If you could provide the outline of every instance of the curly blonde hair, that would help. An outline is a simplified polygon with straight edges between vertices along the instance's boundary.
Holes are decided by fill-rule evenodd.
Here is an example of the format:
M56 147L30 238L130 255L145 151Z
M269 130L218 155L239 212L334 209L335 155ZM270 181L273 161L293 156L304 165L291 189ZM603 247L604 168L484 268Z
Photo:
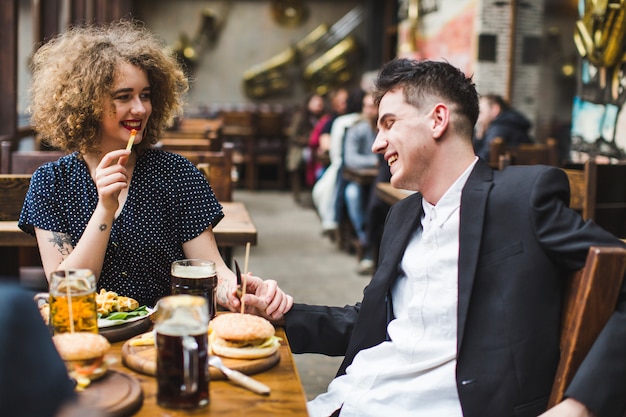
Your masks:
M144 139L137 145L138 149L144 149L156 143L161 133L168 125L173 117L182 113L184 95L188 89L188 81L176 59L166 51L165 45L138 21L122 20L112 23L71 28L40 47L33 57L32 66L33 71L31 91L31 123L42 139L54 146L69 152L76 151L86 153L98 151L103 116L107 110L105 104L112 95L113 85L117 71L121 63L129 63L145 71L151 87L152 113L145 128Z

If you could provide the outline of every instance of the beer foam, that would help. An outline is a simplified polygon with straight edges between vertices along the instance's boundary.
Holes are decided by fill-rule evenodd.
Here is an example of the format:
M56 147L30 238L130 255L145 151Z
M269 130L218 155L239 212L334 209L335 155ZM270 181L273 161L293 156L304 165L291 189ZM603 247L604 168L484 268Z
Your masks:
M180 278L196 279L201 278L207 278L211 277L215 275L215 269L209 266L203 265L199 266L175 266L172 271L172 274Z
M196 323L192 323L175 320L168 320L156 326L156 333L169 336L177 336L175 337L183 336L192 335L190 336L206 334L208 337L208 326Z

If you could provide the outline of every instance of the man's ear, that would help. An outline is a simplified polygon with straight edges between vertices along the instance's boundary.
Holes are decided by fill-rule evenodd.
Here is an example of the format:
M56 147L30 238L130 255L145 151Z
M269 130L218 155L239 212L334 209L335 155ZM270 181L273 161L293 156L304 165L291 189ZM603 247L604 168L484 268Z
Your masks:
M436 139L440 139L448 127L450 115L449 109L445 104L441 103L437 103L434 107L431 114L432 118L432 122L433 136Z

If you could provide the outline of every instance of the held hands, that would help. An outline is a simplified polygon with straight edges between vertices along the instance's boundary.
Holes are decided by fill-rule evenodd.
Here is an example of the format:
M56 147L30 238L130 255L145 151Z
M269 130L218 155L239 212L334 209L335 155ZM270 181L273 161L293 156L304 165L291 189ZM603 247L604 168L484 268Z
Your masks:
M107 153L102 159L96 168L94 175L94 181L97 188L100 203L108 210L116 211L119 206L118 197L122 189L127 188L129 179L128 172L124 164L131 152L122 149Z
M245 313L253 314L261 316L271 321L278 321L282 319L284 314L291 309L293 302L293 297L287 294L279 288L277 282L273 280L264 280L249 273L246 276L246 293L242 297L245 304ZM232 311L241 312L241 302L237 296L237 289L235 285L230 284L227 291L228 299L228 303L227 307Z

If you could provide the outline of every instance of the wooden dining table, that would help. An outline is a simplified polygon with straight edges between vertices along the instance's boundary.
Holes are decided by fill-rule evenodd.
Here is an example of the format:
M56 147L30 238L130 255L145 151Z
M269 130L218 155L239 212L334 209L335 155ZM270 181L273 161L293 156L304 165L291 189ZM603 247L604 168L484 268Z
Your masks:
M255 225L246 206L243 202L222 202L224 217L214 229L214 233L218 247L226 264L231 266L234 248L246 246L248 242L254 247L257 243L257 230ZM28 247L37 248L37 243L36 238L22 231L18 226L18 221L0 221L0 247L7 247L11 248ZM17 257L13 260L7 260L4 265L4 274L13 275L17 273L19 267L19 263Z
M394 187L388 182L380 182L376 184L376 193L379 198L384 201L388 204L392 205L401 200L415 193L415 191L406 190L402 189L398 189Z
M240 246L245 246L249 241L251 245L257 245L257 230L248 210L243 202L222 202L224 217L214 229L215 236L218 246L229 248ZM37 246L37 242L35 238L22 231L18 226L16 221L0 221L0 246L7 246L30 247Z
M368 168L352 168L345 165L342 170L342 174L343 178L349 181L355 182L362 185L368 185L372 184L375 180L378 173L378 168L374 167Z
M243 416L248 417L275 416L304 417L308 416L306 408L306 396L283 328L278 327L275 335L281 338L281 344L279 348L280 360L272 367L250 376L268 386L271 390L269 395L258 395L225 379L210 380L209 387L210 402L207 406L192 410L180 410L164 408L157 404L157 383L155 377L137 372L124 364L122 360L122 349L126 341L113 342L107 356L107 360L111 362L110 369L116 373L131 379L140 386L140 391L130 395L140 396L140 400L119 408L104 408L115 417L125 417L129 416L144 417L218 416L223 417ZM95 399L90 406L98 408L99 401L103 404L111 404L111 399L100 398L97 394L86 392L87 397L80 400ZM99 389L96 381L92 386Z

